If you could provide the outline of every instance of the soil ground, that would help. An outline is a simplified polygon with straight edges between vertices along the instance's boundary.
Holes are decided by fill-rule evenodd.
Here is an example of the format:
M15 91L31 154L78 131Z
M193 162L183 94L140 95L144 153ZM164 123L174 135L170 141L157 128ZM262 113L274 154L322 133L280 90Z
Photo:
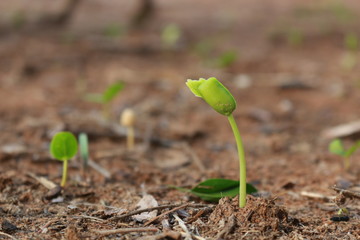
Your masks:
M330 188L335 185L356 193L360 191L360 152L351 157L351 168L345 172L342 159L329 153L325 131L335 126L359 120L360 86L359 52L344 47L344 36L351 32L360 36L360 4L356 1L271 1L261 2L248 0L230 1L224 5L217 1L157 1L154 13L140 28L130 29L130 20L138 4L122 1L91 1L82 2L66 26L44 26L39 17L58 13L62 3L58 1L48 7L43 0L29 6L23 1L1 1L0 46L0 208L1 224L0 239L360 239L360 207L358 198L347 198L340 204L338 193ZM260 191L254 196L249 196L245 209L237 209L237 199L225 198L215 205L168 187L172 185L190 188L208 178L238 179L238 167L236 148L231 130L226 118L218 114L200 99L194 97L185 85L185 79L216 76L230 89L238 103L235 115L246 149L248 180ZM69 182L59 196L52 198L39 176L58 184L61 180L62 163L51 158L48 149L51 138L57 131L85 132L89 136L91 159L111 174L107 176L92 168L82 172L79 156L69 162ZM101 92L110 84L120 80L127 85L111 105L111 119L105 122L101 114L101 106L84 101L84 93ZM159 206L157 215L189 203L149 224L124 215L137 209L138 201L151 195ZM136 130L136 147L133 152L126 149L125 129L117 124L122 111L129 106L137 113ZM175 48L165 48L160 39L161 31L167 23L176 23L182 30L180 42ZM228 67L217 67L211 59L227 50L234 50L239 58ZM196 45L209 41L213 51L205 59L196 52ZM349 209L348 221L332 221L340 206ZM347 146L360 138L357 131L343 137ZM136 228L128 233L105 230ZM108 33L111 26L125 31Z

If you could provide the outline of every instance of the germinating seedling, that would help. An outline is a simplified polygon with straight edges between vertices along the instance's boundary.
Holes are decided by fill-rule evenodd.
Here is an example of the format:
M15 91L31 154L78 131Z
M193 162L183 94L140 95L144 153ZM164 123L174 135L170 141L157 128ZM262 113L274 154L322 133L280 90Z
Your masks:
M198 80L187 80L186 84L189 88L195 95L195 96L203 98L214 110L221 114L226 116L228 119L234 134L237 145L239 161L240 169L239 206L241 208L245 206L246 202L246 166L245 155L243 146L240 134L235 120L232 114L236 107L236 102L234 98L231 94L216 78L213 77L208 79L201 78Z
M120 124L125 127L127 128L127 146L128 150L132 150L134 149L135 135L134 131L135 119L135 113L132 109L128 108L123 111L121 116L120 119Z
M105 119L109 119L110 115L110 104L113 100L120 92L124 87L124 83L118 82L111 85L101 94L87 94L85 97L86 100L102 104L103 110L103 115Z
M345 148L341 140L340 139L336 139L332 141L331 141L329 145L329 151L344 158L344 166L345 170L348 170L350 166L350 158L355 151L360 148L360 141L357 142L350 147L351 148L345 149Z
M86 170L88 166L89 156L88 143L88 139L87 134L83 133L80 133L78 138L79 140L80 150L80 154L82 161L83 170Z
M61 185L59 186L64 187L67 179L67 175L68 161L76 155L78 148L77 140L73 134L69 132L58 132L53 138L50 145L50 152L52 156L56 159L60 161L63 161L63 171Z
M178 43L182 33L181 30L178 25L174 24L169 24L167 25L166 25L161 34L161 39L164 46L170 48L174 48L177 44Z

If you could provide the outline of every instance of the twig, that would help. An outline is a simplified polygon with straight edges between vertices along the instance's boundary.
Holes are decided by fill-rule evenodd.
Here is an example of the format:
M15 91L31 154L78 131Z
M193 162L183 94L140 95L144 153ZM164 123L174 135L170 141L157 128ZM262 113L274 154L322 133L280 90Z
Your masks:
M168 208L172 208L182 206L182 204L169 204L167 205L163 205L155 207L143 209L136 210L119 216L115 216L112 220L120 220L129 217L133 215L139 214L145 212L149 212L155 210L162 210ZM214 205L204 204L189 204L187 207L199 208L204 207L214 207Z
M225 226L223 230L217 234L216 239L219 240L225 238L228 234L232 232L234 228L236 223L235 219L235 215L233 215L235 214L231 215L228 222Z
M327 201L334 199L336 197L330 196L326 196L322 194L313 192L302 191L301 193L300 191L300 195L303 196L310 198L317 199L319 199Z
M342 189L336 187L332 187L333 190L344 195L345 197L350 198L356 198L360 199L360 192L358 192Z
M118 234L119 233L123 234L133 232L156 232L160 230L156 228L147 228L141 227L139 228L122 228L118 229L104 230L92 230L92 232L105 236L104 235Z
M205 209L202 209L200 210L192 217L187 221L187 224L190 224L194 222L206 212Z
M83 215L78 216L74 215L75 216L71 216L69 217L83 219L87 218L85 219L90 219L95 221L104 222L105 220L103 219L91 216Z
M188 153L191 157L194 162L201 172L204 172L205 170L205 168L202 162L199 158L197 154L194 151L189 145L188 143L183 143L183 146L186 152L188 152Z
M50 190L55 188L57 185L51 181L43 177L39 177L32 173L28 172L27 175L31 177L37 181L45 187Z
M102 175L107 179L111 178L111 173L109 171L102 167L98 164L90 159L89 158L88 165L91 167Z
M192 238L191 234L183 221L175 214L174 213L174 218L178 221L179 225L185 233L185 240L192 240Z
M18 239L6 233L2 232L0 232L0 235L8 237L11 239L15 240L19 240Z
M170 213L186 207L189 205L190 205L190 203L186 203L186 204L181 205L170 210L166 211L163 213L151 219L144 224L144 226L146 226L150 224L156 220L159 219L164 216Z
M51 220L47 222L44 226L39 229L38 233L44 233L45 229L46 229L53 223L57 221L58 220Z
M360 121L356 121L348 123L347 123L336 126L326 130L321 133L321 135L324 139L328 139L344 137L350 136L360 132Z
M206 240L206 239L200 236L193 234L191 234L192 237L198 240ZM186 237L186 233L184 232L180 232L180 233L182 237Z

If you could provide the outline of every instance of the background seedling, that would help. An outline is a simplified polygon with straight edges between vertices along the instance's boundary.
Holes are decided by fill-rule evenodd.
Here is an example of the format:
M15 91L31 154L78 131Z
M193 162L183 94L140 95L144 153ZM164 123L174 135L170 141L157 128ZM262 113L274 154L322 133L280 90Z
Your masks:
M237 57L237 53L235 51L231 50L223 53L218 57L216 61L217 61L217 66L221 67L222 68L228 67L234 63L236 61Z
M84 133L80 133L78 138L79 140L80 150L80 154L82 161L83 170L86 170L88 167L89 157L88 142L88 138L86 134Z
M118 24L113 23L106 26L106 28L104 30L104 34L106 37L113 38L117 38L123 36L125 34L125 30L124 27L123 27Z
M347 35L346 33L344 40L344 44L347 50L351 51L355 51L358 50L359 44L359 40L356 34L354 33L348 33Z
M133 110L128 108L123 111L120 120L120 124L125 127L127 128L127 146L128 150L133 150L134 148L134 141L135 143L134 137L135 139L134 134L135 114Z
M180 28L175 24L167 24L162 31L161 35L161 39L164 46L168 48L174 48L177 44L178 43L182 33Z
M234 98L231 94L216 78L213 77L208 79L201 78L198 80L187 80L186 84L195 96L203 98L214 110L223 115L227 116L235 137L236 142L238 151L239 162L240 170L239 204L240 208L244 207L246 203L246 166L245 155L243 146L240 134L235 120L232 114L236 107L236 102Z
M110 104L113 100L120 92L124 87L124 83L118 82L111 85L101 94L87 94L85 97L86 100L102 104L103 110L103 115L105 119L109 119L110 117Z
M62 176L61 187L64 187L66 183L67 177L68 160L69 160L76 155L78 149L78 145L75 137L72 133L68 132L58 132L53 138L50 145L50 152L52 156L56 159L60 161L63 161L63 172Z
M304 41L304 35L302 31L296 28L291 28L293 29L289 29L287 33L287 40L288 44L292 46L297 47L302 45Z
M344 158L344 166L345 170L348 170L350 166L350 158L355 151L360 148L360 141L358 141L349 148L347 149L346 150L341 140L340 139L336 139L332 141L331 141L329 145L329 151Z

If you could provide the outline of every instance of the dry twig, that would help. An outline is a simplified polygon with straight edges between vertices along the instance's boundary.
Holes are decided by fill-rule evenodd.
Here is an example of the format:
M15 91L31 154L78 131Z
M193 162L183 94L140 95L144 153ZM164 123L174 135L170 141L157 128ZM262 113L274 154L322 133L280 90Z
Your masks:
M342 195L348 198L355 198L360 199L360 192L358 192L342 189L336 187L332 187L333 190L339 193L344 194Z
M112 220L120 220L131 216L145 212L149 212L155 210L162 210L168 208L174 208L184 205L182 204L169 204L167 205L163 205L155 207L143 209L137 210L112 218ZM199 208L204 207L210 207L210 208L214 207L214 205L208 204L189 204L187 207Z
M181 228L185 233L185 240L192 240L192 238L191 234L183 221L175 214L174 213L174 218L178 221L179 225Z
M92 232L96 233L103 236L108 235L121 233L122 234L133 232L156 232L160 230L156 228L147 228L141 227L139 228L122 228L118 229L102 230L92 230Z
M146 226L150 224L158 219L159 219L164 216L170 213L186 207L189 205L190 205L190 203L186 203L186 204L181 205L170 210L166 211L163 213L151 219L144 224L144 226Z
M5 236L11 239L16 240L18 239L6 233L2 232L0 232L0 235Z
M43 177L39 177L34 174L29 172L29 173L26 174L31 177L37 181L45 187L50 190L55 188L57 185L51 181Z
M327 196L319 193L313 192L302 191L300 194L302 196L304 196L310 198L323 200L328 201L332 200L336 197L332 196Z

